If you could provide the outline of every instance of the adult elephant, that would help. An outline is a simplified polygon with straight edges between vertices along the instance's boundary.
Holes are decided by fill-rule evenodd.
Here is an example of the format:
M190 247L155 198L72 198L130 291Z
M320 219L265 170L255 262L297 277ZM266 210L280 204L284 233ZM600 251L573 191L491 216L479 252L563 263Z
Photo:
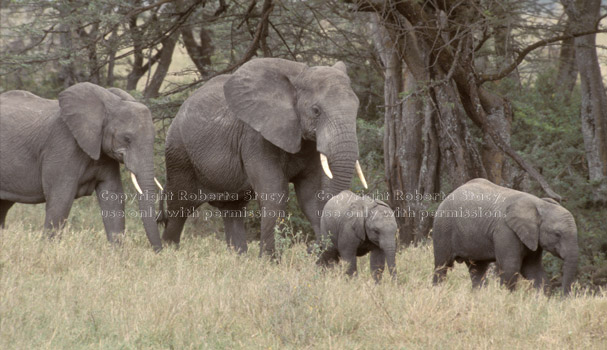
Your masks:
M489 264L495 260L503 283L513 290L518 274L533 281L536 288L544 286L546 282L546 275L542 265L542 252L545 250L564 260L562 285L565 295L569 293L576 274L578 259L578 245L576 224L570 212L551 199L541 199L530 194L499 186L487 180L478 178L470 181L458 188L438 206L432 230L434 247L435 267L434 284L441 282L454 261L465 262L468 266L474 287L481 285Z
M147 236L154 249L158 251L163 247L155 219L155 185L153 159L154 128L150 111L125 91L114 88L106 89L90 83L78 83L61 92L57 101L45 99L25 91L9 91L0 95L1 114L0 121L0 223L3 227L9 208L15 203L46 203L45 229L52 235L64 225L75 198L91 195L95 190L102 213L103 221L108 239L113 242L125 229L123 188L121 183L119 164L124 162L138 191L145 194L139 196L139 206Z
M223 218L227 243L241 253L247 250L243 210L249 200L256 199L260 202L261 226L260 253L272 254L274 250L274 228L277 217L284 215L289 182L293 182L301 209L311 222L315 233L320 234L320 213L326 200L321 194L336 194L349 187L356 167L364 182L358 159L358 144L356 134L356 119L359 102L351 87L344 63L339 62L332 66L309 67L304 64L276 58L262 58L249 61L231 75L222 75L212 79L186 100L169 128L166 141L167 198L168 210L163 240L178 243L187 216L182 214L192 212L205 201L223 210Z

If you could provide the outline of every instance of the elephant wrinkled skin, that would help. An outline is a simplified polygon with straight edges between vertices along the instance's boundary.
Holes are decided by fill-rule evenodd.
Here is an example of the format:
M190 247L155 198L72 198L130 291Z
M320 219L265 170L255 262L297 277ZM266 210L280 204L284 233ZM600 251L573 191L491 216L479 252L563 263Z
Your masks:
M499 186L481 178L470 181L453 191L439 206L435 216L432 233L434 246L435 267L434 284L441 282L454 261L465 262L468 266L474 287L481 286L489 264L495 261L500 275L501 282L513 290L518 274L533 281L536 288L540 288L546 285L546 275L542 265L542 252L545 250L564 260L562 285L565 294L569 294L576 272L578 260L578 245L576 224L570 212L551 199L541 199L530 194Z
M300 206L318 235L320 221L319 214L326 200L319 195L320 190L335 194L350 186L359 155L356 133L356 119L359 102L350 85L345 66L341 61L331 67L309 67L304 64L275 58L262 58L249 61L232 74L214 77L186 100L171 125L166 138L166 163L167 177L166 192L168 211L163 239L178 244L187 215L175 215L175 213L191 213L205 201L225 211L242 211L253 192L259 201L262 214L260 252L272 255L274 251L274 228L277 217L284 216L289 181L293 183ZM224 214L223 218L227 243L241 253L247 250L243 215Z
M356 256L362 256L371 251L370 264L372 274L377 283L380 279L386 262L390 273L393 278L396 274L395 263L395 257L397 226L393 211L386 203L366 197L360 197L349 191L344 191L329 200L323 210L321 221L321 237L317 241L323 251L319 259L318 264L326 266L341 259L349 263L347 274L352 275L357 271Z
M117 241L125 229L123 188L121 183L119 164L124 163L127 169L133 173L140 190L147 195L139 196L139 207L142 213L142 220L149 240L155 250L160 250L162 246L154 215L155 209L155 190L153 156L154 129L150 111L126 92L116 88L106 89L90 83L78 83L61 92L57 101L45 99L25 91L9 91L0 95L1 114L0 120L0 223L3 227L7 212L14 203L46 203L45 229L52 235L63 226L69 214L74 199L96 193L103 214L103 222L108 238L112 242Z

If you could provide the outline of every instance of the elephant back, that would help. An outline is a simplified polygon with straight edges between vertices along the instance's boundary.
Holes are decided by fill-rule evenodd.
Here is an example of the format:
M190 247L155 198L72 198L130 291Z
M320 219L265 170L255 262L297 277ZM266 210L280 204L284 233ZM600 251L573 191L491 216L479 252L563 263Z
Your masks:
M0 94L0 103L1 109L0 114L2 122L11 123L11 121L20 123L46 118L56 117L59 111L59 106L58 101L43 98L27 91L19 90L14 90Z

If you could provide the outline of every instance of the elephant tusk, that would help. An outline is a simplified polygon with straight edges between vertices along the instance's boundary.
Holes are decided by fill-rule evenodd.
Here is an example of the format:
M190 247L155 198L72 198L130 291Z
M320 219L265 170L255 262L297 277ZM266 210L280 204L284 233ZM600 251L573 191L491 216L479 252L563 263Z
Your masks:
M162 192L163 190L163 188L159 181L154 177L154 180L156 184L159 188Z
M358 175L365 189L368 189L368 186L365 178L360 164L358 160L357 160L355 164L355 167Z
M138 193L142 195L143 193L137 181L136 177L134 173L131 173L131 179Z
M320 153L320 158L322 167L324 172L329 179L332 179L333 177L329 166L327 156L322 153Z

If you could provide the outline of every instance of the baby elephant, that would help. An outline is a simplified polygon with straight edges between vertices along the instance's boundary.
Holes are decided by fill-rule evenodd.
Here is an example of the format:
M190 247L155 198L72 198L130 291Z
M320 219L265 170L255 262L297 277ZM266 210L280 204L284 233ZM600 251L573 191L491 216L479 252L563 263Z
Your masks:
M321 236L320 245L324 250L319 259L318 264L326 266L342 258L349 263L347 274L352 275L357 271L356 258L371 252L370 262L372 274L376 282L380 280L386 261L391 274L394 278L396 273L395 264L395 254L397 226L393 211L386 203L366 197L360 197L347 190L330 199L325 206L321 220Z
M474 179L459 187L440 204L435 215L432 233L433 237L435 264L434 284L441 282L454 261L467 263L474 288L481 285L489 264L495 261L500 275L501 283L507 285L512 291L519 273L525 278L533 281L536 288L540 288L546 284L546 275L542 265L542 251L545 250L564 260L562 285L565 295L569 293L576 274L578 254L577 228L572 214L552 199L541 199L533 195L496 185L486 179Z

